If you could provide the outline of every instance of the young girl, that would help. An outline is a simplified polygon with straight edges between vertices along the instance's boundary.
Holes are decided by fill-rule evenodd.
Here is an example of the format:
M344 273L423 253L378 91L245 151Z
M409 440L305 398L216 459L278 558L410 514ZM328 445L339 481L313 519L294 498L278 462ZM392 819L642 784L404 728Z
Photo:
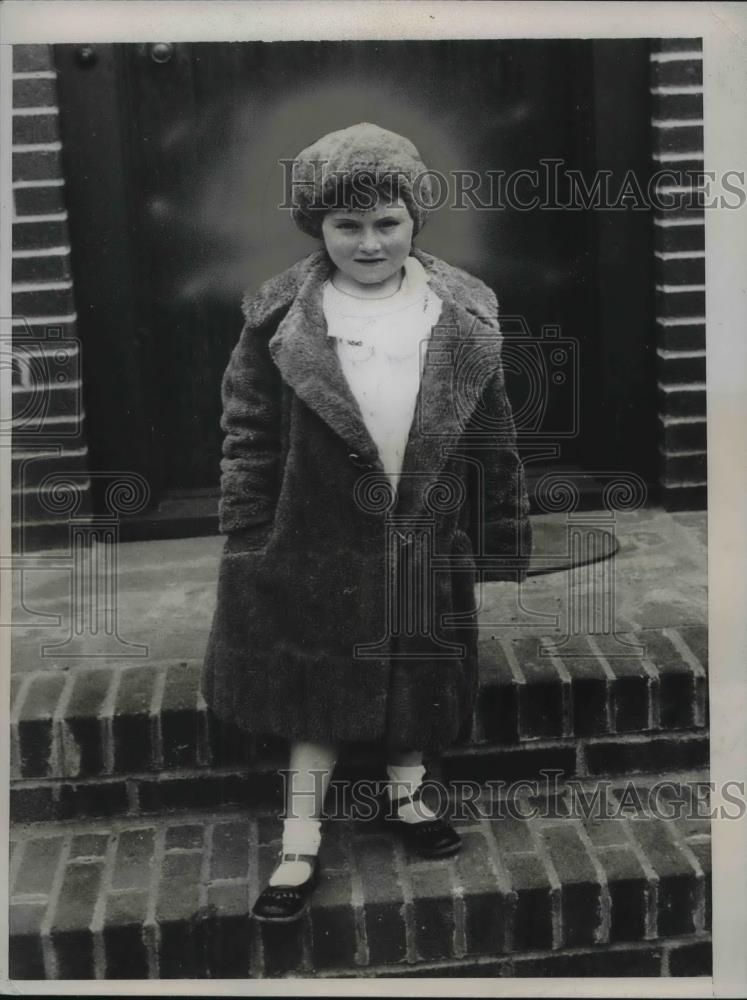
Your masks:
M496 297L481 281L411 245L425 221L431 193L425 168L412 142L368 122L327 135L300 153L293 165L293 219L306 234L323 241L323 247L269 281L243 303L245 324L222 381L224 448L219 529L228 536L220 564L217 605L206 654L203 690L215 715L251 733L279 735L289 740L289 781L279 864L253 907L258 920L287 921L299 918L318 879L322 804L341 743L379 743L389 778L381 804L391 830L428 858L452 855L461 845L456 831L422 802L423 753L437 753L462 738L471 718L477 684L475 577L478 559L481 579L523 579L530 550L527 496L502 372Z

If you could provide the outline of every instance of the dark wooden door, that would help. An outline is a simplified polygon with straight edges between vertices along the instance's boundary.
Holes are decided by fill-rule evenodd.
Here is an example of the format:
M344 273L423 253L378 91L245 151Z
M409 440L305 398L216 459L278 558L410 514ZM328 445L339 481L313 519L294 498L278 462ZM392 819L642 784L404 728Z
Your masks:
M646 44L569 41L118 44L98 47L87 61L76 46L57 46L75 272L93 465L100 468L141 470L150 480L154 499L217 494L220 451L220 378L241 325L240 294L314 249L315 244L295 229L283 205L286 176L281 162L325 132L367 119L412 138L427 165L453 178L453 171L475 171L485 179L478 201L491 207L433 212L418 245L482 277L498 294L508 333L528 334L546 365L546 326L572 342L578 373L560 383L548 378L542 416L544 436L560 445L554 463L579 469L626 468L648 476L653 456L639 441L653 439L653 369L651 359L648 225L644 220L614 214L501 208L500 191L488 187L489 171L539 170L541 199L544 158L590 175L609 160L618 172L647 165ZM536 390L518 351L508 353L509 385L518 413L527 414L527 395ZM621 324L626 326L625 366L610 365ZM627 316L608 305L626 283ZM532 194L528 180L514 191L525 200ZM628 96L617 90L624 78Z

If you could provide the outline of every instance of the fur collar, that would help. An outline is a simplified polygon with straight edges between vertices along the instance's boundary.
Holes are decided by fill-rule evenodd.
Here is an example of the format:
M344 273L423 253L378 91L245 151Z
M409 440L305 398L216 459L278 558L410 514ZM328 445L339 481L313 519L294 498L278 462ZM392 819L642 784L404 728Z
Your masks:
M412 251L425 269L431 286L444 303L428 345L414 419L407 442L397 497L399 513L427 512L446 489L459 490L459 483L448 484L442 471L480 402L480 393L487 377L500 370L500 336L495 295L481 281L422 250ZM372 489L381 485L383 465L340 366L334 340L328 337L322 306L322 286L332 273L333 264L322 248L265 283L256 295L245 297L242 306L249 328L275 328L269 340L269 350L285 381L292 387L296 395L346 442L352 459L369 463Z

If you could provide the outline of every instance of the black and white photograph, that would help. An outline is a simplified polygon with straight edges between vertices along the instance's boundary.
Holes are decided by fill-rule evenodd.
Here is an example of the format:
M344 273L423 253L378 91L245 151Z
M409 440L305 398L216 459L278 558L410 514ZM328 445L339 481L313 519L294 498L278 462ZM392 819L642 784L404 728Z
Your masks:
M526 979L543 995L588 995L593 982L626 995L655 995L674 976L686 995L738 996L744 987L745 797L744 563L745 483L745 12L738 4L278 3L6 3L3 8L3 433L2 599L7 956L3 991L151 987L156 980L199 990L210 980L231 980L240 991L376 989L459 995L507 995Z

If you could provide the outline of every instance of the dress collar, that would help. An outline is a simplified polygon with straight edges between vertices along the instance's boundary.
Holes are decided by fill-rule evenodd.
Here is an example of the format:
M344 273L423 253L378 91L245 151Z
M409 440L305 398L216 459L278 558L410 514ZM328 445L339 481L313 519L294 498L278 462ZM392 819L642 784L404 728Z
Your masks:
M368 298L351 295L335 287L330 278L324 285L323 291L325 315L337 319L361 319L378 318L395 314L418 305L422 305L429 292L428 276L422 265L416 258L409 256L404 263L404 276L399 289L392 295L382 298Z

